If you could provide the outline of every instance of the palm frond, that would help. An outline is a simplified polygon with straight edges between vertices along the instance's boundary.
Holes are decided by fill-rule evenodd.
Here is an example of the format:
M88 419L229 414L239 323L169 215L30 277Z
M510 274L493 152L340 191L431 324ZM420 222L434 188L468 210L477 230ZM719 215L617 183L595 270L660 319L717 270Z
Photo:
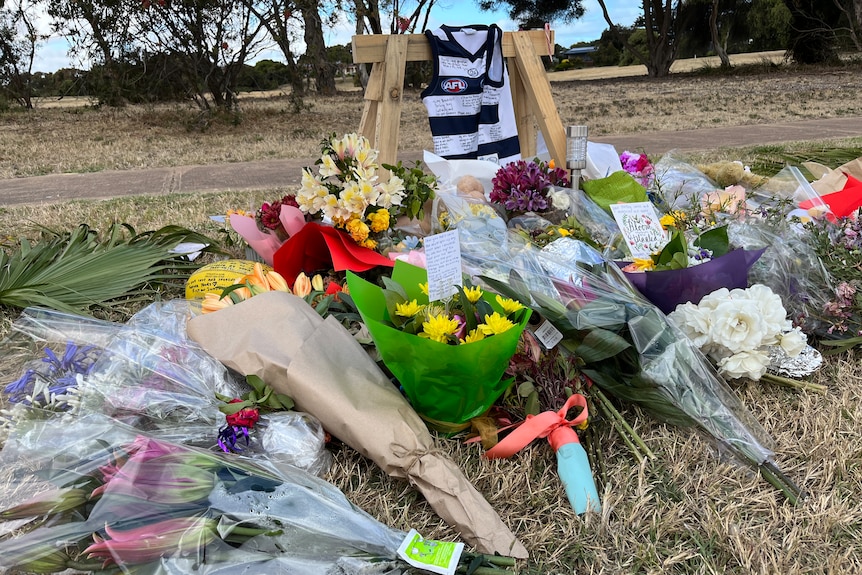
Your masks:
M167 226L154 231L138 234L127 224L113 224L102 237L86 225L81 225L69 232L59 233L43 228L42 240L33 244L21 239L19 249L11 254L0 252L0 305L15 307L41 306L67 312L89 314L94 308L109 307L112 301L121 299L125 302L153 296L161 285L169 281L184 281L199 265L172 251L178 243L190 241L212 246L215 242L202 234L177 226Z

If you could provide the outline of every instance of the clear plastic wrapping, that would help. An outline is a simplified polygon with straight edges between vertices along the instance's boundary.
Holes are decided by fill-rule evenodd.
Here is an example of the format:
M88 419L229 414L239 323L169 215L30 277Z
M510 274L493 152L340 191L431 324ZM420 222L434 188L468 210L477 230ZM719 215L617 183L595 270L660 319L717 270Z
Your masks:
M598 385L619 398L636 403L664 420L683 425L695 424L704 430L718 443L743 460L757 466L770 461L769 436L754 419L696 346L655 307L634 290L616 265L582 242L564 238L540 251L522 243L515 254L500 251L483 261L470 261L472 269L495 289L510 291L506 295L518 295L551 322L564 335L563 346L586 362L584 372Z
M354 564L368 566L370 560L393 560L404 534L387 527L351 504L335 486L290 465L274 465L233 455L212 453L159 439L95 413L63 426L41 421L21 428L7 443L0 456L4 485L0 491L4 534L0 539L0 567L28 571L67 565L77 572L112 567L123 573L286 573L304 575L342 573L343 558L352 558Z

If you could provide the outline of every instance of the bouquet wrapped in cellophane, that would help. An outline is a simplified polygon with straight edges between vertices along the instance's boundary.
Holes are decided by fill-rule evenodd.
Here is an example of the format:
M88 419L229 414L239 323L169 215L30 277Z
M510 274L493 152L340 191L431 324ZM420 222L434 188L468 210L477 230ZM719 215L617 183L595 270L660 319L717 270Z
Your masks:
M466 246L462 251L469 271L501 294L517 299L551 322L562 334L561 346L599 388L622 400L637 404L664 421L677 425L698 427L735 458L752 466L794 502L801 494L800 489L777 468L768 445L772 441L696 346L654 305L642 297L631 285L616 265L582 242L568 238L557 239L540 250L511 234L506 245L480 257Z
M188 324L188 334L214 357L239 373L258 376L278 392L291 396L299 409L317 417L327 431L375 462L390 476L407 480L421 492L437 514L460 532L465 540L484 553L498 553L519 558L527 556L527 551L484 498L467 479L455 463L437 450L426 426L403 396L354 338L333 315L323 319L303 298L276 291L263 293L233 306L191 319Z
M65 572L104 572L134 574L206 573L255 573L303 575L346 575L368 573L374 563L374 573L401 573L406 564L396 556L405 534L384 525L350 503L336 487L296 467L272 465L269 461L210 452L158 439L103 416L91 414L63 427L47 422L32 422L13 435L0 454L4 482L0 494L0 565L3 569L42 573Z
M428 282L425 269L397 261L388 289L383 289L352 274L347 274L350 293L371 335L385 365L396 376L412 406L431 428L444 433L458 432L470 426L470 419L484 414L503 393L511 381L502 377L531 313L519 304L505 308L511 302L501 299L497 301L477 288L464 287L459 292L454 315L448 313L444 302L428 302L428 296L420 290L420 285Z
M13 332L0 346L5 357L21 357L22 361L6 362L7 368L0 372L0 379L9 407L3 411L2 426L8 434L22 420L55 418L64 420L92 413L107 415L142 429L170 433L180 428L187 442L195 432L199 441L211 442L222 419L216 394L236 395L240 388L221 363L207 354L185 335L185 324L191 313L187 300L174 300L169 302L157 302L145 307L124 324L40 308L27 308L13 325Z

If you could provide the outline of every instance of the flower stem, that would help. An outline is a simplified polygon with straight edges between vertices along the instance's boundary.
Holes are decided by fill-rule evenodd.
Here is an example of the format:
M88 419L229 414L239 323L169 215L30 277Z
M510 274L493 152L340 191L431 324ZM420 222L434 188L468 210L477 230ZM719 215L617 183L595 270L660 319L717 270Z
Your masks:
M655 455L642 439L624 419L617 409L613 405L610 401L597 386L592 386L590 392L595 394L605 411L610 414L615 426L623 439L633 450L639 461L642 461L641 454L649 459L656 459Z
M801 498L805 498L807 494L800 489L792 480L783 473L772 463L768 461L759 466L759 470L762 476L771 484L782 492L790 503L795 506Z
M828 388L824 385L792 379L770 373L766 373L760 378L763 380L790 388L815 391L821 393L826 392Z

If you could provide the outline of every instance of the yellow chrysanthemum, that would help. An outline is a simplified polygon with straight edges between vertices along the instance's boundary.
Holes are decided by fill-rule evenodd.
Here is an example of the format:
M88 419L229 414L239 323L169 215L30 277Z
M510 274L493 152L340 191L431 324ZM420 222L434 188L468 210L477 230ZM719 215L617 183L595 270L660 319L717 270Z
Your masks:
M429 316L423 324L423 331L418 335L442 343L447 343L450 336L454 335L457 331L459 327L458 321L443 314Z
M564 228L558 228L558 232L561 236L566 237L571 235L571 233L568 229Z
M367 224L358 219L355 218L348 221L345 226L345 229L350 235L353 240L358 243L365 241L368 237L370 230Z
M421 283L420 282L419 287L423 294L427 296L429 293L428 283L426 281L425 283Z
M358 243L360 246L368 249L372 249L372 250L377 248L378 242L372 239L368 238Z
M507 298L497 295L495 299L499 305L503 308L504 312L508 315L521 310L525 308L520 302Z
M388 210L384 209L380 209L367 217L372 232L377 233L388 229L390 224L390 214Z
M482 296L483 292L479 286L475 286L473 287L465 287L464 292L467 298L471 303L475 304Z
M483 332L477 328L470 331L465 338L464 338L459 341L463 344L470 343L482 340L486 337Z
M497 311L492 314L486 315L484 319L484 323L480 325L476 328L482 331L484 335L494 335L503 333L514 327L514 323L509 320L505 317L501 316Z
M661 217L659 221L660 225L664 228L672 226L678 226L685 223L687 218L685 212L679 211L675 211L668 214L666 214Z
M423 305L418 304L417 300L415 299L409 302L401 304L396 304L396 315L403 317L412 317L414 316L424 309Z

